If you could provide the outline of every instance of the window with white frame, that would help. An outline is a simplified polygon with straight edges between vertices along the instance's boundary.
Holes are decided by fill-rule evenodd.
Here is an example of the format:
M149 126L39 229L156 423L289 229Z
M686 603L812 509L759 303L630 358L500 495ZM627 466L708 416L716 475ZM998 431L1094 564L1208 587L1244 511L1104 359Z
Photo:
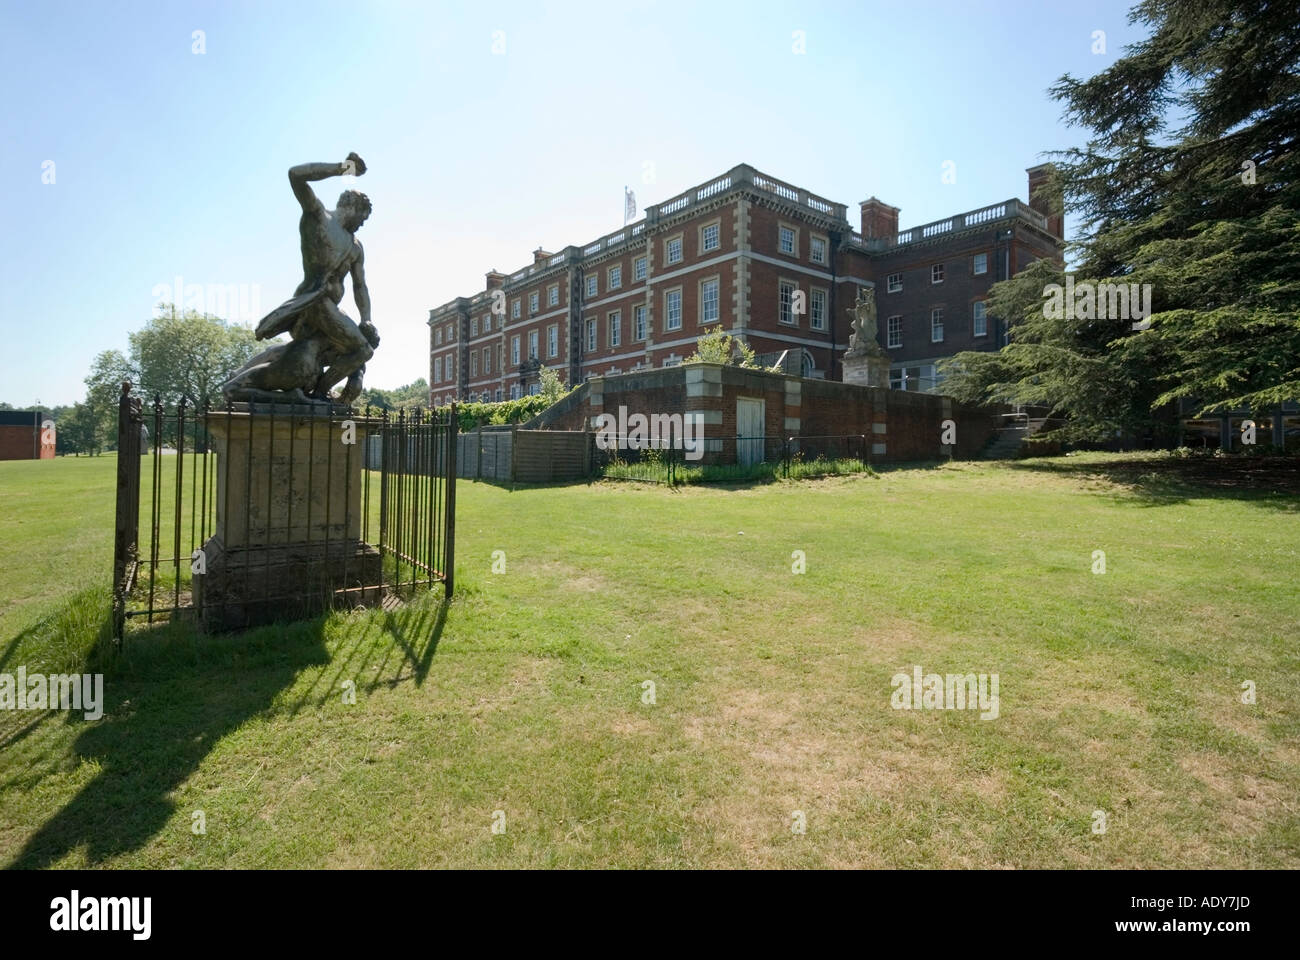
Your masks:
M553 324L548 327L547 334L547 344L548 342L547 352L548 358L555 358L558 354L558 326Z
M433 373L434 382L439 384L442 380L442 358L440 357L434 358Z
M472 378L477 377L478 373L478 355L476 351L471 351L469 357L469 376Z
M973 305L972 335L978 337L987 335L987 326L986 307L984 301L976 301Z
M538 359L538 331L534 329L528 332L528 354L529 360L534 360Z
M931 280L932 284L943 283L945 274L944 264L940 263L932 265L931 272Z
M719 322L719 279L715 277L702 281L700 285L700 299L699 324L706 325Z
M455 330L456 328L454 324L448 324L446 327L446 339L449 343L454 340Z
M667 264L675 264L681 262L683 258L683 254L682 237L680 235L675 237L667 239L665 243L665 259Z
M889 349L901 348L902 344L902 315L891 316L887 320L887 345Z
M827 290L820 288L813 288L810 292L810 326L812 330L824 331L826 327Z
M548 306L553 307L558 306L559 300L559 284L553 284L548 289Z
M793 302L796 284L790 281L781 280L779 284L779 322L788 325L793 325L797 323L793 310Z
M534 292L529 295L529 309L530 315L536 314L539 310L539 293Z
M484 314L482 320L482 330L485 334L491 331L491 314Z
M519 319L523 313L521 312L522 304L520 298L515 298L512 303L512 307L511 311L512 319Z
M530 383L528 391L529 395L538 395L540 392L540 383L535 382L531 384Z
M720 249L720 223L716 222L702 226L700 233L700 248L702 252L714 251Z
M442 327L435 328L435 345L441 345L443 342L443 334Z
M614 311L608 314L608 345L612 348L621 346L621 311Z
M636 305L634 308L634 339L637 341L645 341L647 338L647 326L646 322L647 312L645 305Z
M903 288L902 273L895 273L889 275L887 279L887 293L894 293L901 292Z
M485 375L491 374L492 370L491 357L491 347L485 347L482 351L482 355L483 371Z
M944 330L943 307L937 307L932 309L931 314L931 342L937 343L944 341Z
M476 337L478 333L478 323L477 318L471 318L470 329L471 337Z
M678 288L665 292L665 329L670 331L682 329L682 290Z
M810 239L810 260L815 263L822 264L826 263L827 242L825 238L813 235Z
M586 349L589 353L594 352L598 349L598 339L597 324L595 318L588 318L586 321Z
M978 253L973 256L972 271L973 275L982 275L987 272L988 260L987 253Z
M596 297L598 293L598 277L594 272L586 277L586 297L590 299Z
M647 257L639 257L634 260L634 281L642 281L646 279L647 273Z
M622 280L621 265L615 265L608 268L607 283L607 289L612 290L621 288Z
M510 399L515 400L520 398L520 386L517 382L511 385L510 392Z
M495 402L502 402L502 388L498 386L495 390Z
M779 226L779 249L781 253L793 255L796 251L796 231L791 227Z
M520 337L516 335L511 338L511 361L512 365L518 365L520 362Z

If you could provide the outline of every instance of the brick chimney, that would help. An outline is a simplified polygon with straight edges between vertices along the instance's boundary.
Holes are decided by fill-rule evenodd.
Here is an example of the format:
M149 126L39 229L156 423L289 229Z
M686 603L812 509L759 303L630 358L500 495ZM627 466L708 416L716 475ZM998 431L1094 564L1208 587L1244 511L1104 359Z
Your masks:
M1054 237L1063 238L1063 198L1059 188L1053 188L1048 181L1054 170L1054 165L1047 163L1027 169L1029 207L1047 217L1048 230Z
M884 239L891 242L898 231L899 208L888 205L873 196L860 204L861 214L861 232L864 239Z
M546 261L554 254L545 250L539 246L533 253L535 265L544 263Z
M499 272L494 269L486 273L486 290L499 289L503 286L506 275Z

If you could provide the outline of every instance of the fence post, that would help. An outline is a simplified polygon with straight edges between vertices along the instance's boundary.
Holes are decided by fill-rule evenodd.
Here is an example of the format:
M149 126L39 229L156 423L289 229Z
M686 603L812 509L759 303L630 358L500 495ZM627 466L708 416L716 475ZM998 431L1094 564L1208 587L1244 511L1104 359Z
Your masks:
M517 474L518 446L518 431L519 425L516 423L511 425L511 449L510 472L510 478L512 493L515 486Z
M789 438L783 438L782 449L782 461L784 478L789 480L790 472L790 459Z
M130 396L131 383L125 380L122 384L119 405L117 447L118 453L115 514L112 629L114 642L120 646L124 636L126 594L128 571L133 570L138 553L138 513L140 457L139 450L141 421L133 415L140 405L138 400Z
M669 487L676 487L677 483L677 446L681 441L681 437L677 437L673 436L672 424L669 420L668 427L668 483Z
M389 448L392 441L390 426L389 412L386 407L380 410L380 434L381 438L379 455L380 489L379 497L378 546L381 558L385 555L387 548L387 528L389 501Z
M445 598L450 601L454 587L455 507L457 443L459 419L457 405L454 401L450 408L447 432L448 443L447 486L445 517L445 538L446 552L444 576Z
M860 435L861 444L860 451L860 463L865 473L869 463L868 455L867 440L866 435Z
M476 439L477 445L477 458L476 473L475 480L482 480L483 445L483 439L482 423L481 419L477 425L477 435Z

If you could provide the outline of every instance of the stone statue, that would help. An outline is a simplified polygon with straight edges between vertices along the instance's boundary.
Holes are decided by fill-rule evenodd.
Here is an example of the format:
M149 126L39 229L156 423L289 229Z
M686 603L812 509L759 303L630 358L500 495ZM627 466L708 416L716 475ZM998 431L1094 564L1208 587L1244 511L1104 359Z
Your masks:
M876 306L874 299L874 288L860 288L857 301L850 312L855 318L852 324L853 329L846 355L855 356L878 352Z
M290 185L303 210L299 225L304 278L293 297L265 316L255 329L257 339L264 340L288 331L291 341L270 347L241 367L221 389L227 401L334 402L351 403L360 394L365 365L380 341L370 316L370 301L364 275L364 250L354 235L371 213L371 203L364 194L354 190L343 190L333 211L324 209L308 182L346 174L363 175L367 166L355 152L341 163L305 163L288 170ZM339 309L346 274L351 276L360 323L355 323ZM346 384L337 397L331 397L330 388L346 378Z

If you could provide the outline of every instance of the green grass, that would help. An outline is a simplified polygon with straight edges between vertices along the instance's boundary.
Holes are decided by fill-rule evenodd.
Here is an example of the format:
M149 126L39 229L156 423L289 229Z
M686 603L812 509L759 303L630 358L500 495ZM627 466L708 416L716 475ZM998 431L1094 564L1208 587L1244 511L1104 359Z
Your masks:
M611 483L517 490L464 482L458 486L457 597L449 607L428 598L391 613L363 611L221 637L194 636L179 624L136 639L115 661L92 652L107 614L107 572L111 559L113 458L0 463L0 672L104 663L107 711L98 723L58 714L0 714L0 862L18 866L188 867L501 866L1300 867L1300 589L1300 500L1262 480L1216 487L1181 479L1173 459L1089 455L1003 464L972 463L731 489ZM917 663L927 672L999 673L1002 716L890 709L890 676ZM1241 681L1255 681L1258 703L1240 703ZM1110 815L1105 835L1090 832L1095 809ZM1093 551L1106 551L1106 575L1092 574ZM791 573L794 550L805 551L807 573ZM791 832L794 810L807 815L807 834ZM206 835L190 832L195 810L206 814ZM344 681L356 683L357 704L343 703ZM505 811L506 833L491 833L496 810ZM496 550L505 551L506 572L490 572ZM655 704L642 703L645 680L655 682Z
M796 455L787 465L779 461L766 461L748 465L734 464L693 464L689 462L676 462L670 471L669 463L659 458L649 457L638 460L612 460L602 468L601 478L613 480L633 480L666 484L769 482L779 480L794 480L836 475L871 474L873 468L856 458L832 458L818 457L806 460Z

